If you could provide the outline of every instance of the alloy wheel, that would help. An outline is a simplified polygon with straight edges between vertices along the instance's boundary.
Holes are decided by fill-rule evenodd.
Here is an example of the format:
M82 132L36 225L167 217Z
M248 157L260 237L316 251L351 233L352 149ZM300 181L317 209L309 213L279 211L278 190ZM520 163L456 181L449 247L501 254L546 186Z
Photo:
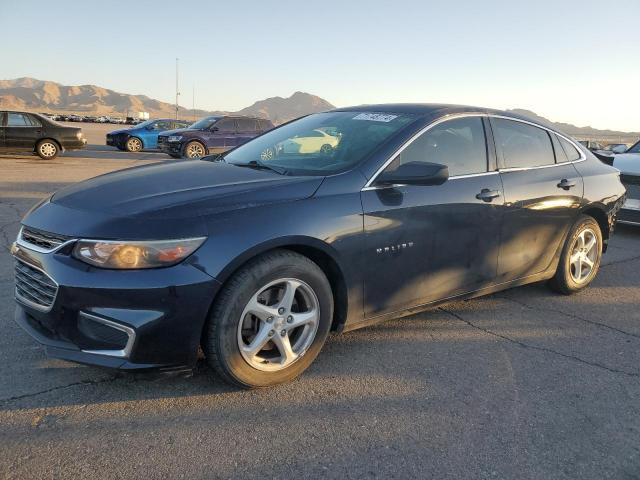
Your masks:
M142 150L142 144L140 140L136 138L130 138L127 143L127 144L129 151L134 152L138 152Z
M186 152L186 156L189 158L199 158L204 156L205 154L204 149L201 144L196 143L192 143L187 146Z
M598 238L595 232L590 228L584 228L576 238L572 247L569 263L571 276L574 282L581 284L587 281L594 270L599 254Z
M275 154L273 149L271 148L267 148L261 152L260 156L261 160L271 160L274 158Z
M57 152L57 147L54 143L50 142L44 142L40 144L39 148L39 152L43 158L50 158L55 156Z
M312 288L302 280L291 278L283 278L271 282L259 289L252 297L244 309L238 324L237 339L240 352L245 361L253 368L263 371L278 371L286 368L303 356L314 341L320 320L320 310L318 298Z

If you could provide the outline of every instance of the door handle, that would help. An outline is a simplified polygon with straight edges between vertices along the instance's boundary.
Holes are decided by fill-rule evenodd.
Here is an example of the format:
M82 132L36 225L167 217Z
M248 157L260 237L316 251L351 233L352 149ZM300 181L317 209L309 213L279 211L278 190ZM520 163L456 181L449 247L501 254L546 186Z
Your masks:
M495 198L499 197L501 195L499 191L487 189L486 188L481 190L481 192L476 195L476 198L485 202L490 202Z
M571 188L576 186L576 182L571 180L563 179L557 184L557 188L561 188L565 190L569 190Z

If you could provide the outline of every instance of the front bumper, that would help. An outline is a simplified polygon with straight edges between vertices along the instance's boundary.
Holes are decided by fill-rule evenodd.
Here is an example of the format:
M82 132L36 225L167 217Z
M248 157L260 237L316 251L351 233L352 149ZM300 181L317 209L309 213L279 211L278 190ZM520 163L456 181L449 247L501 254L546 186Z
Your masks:
M166 154L176 156L181 156L182 152L183 144L180 142L171 142L165 141L160 143L159 141L158 146L161 151Z
M40 253L18 245L12 251L19 265L27 264L47 275L58 286L51 305L46 308L17 294L15 320L31 336L46 347L46 353L53 357L92 365L129 370L153 368L190 367L195 364L202 331L211 303L219 288L220 283L197 268L197 252L185 262L169 268L129 271L95 269L73 258L63 250L58 253Z

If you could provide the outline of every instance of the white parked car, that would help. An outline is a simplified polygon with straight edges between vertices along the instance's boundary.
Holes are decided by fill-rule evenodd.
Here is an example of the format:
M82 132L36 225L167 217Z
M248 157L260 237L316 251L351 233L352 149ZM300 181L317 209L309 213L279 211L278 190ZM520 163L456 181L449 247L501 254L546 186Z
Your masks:
M621 171L621 180L627 189L627 199L618 216L618 222L631 224L640 226L640 141L631 147L624 153L613 156L613 166Z

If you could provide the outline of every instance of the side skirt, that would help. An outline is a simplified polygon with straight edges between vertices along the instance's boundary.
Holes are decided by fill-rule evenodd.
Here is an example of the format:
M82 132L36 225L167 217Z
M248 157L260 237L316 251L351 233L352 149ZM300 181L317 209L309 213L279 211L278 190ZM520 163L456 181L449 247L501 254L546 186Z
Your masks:
M450 302L480 297L511 288L543 281L548 280L554 276L558 263L554 261L549 269L540 273L510 281L490 286L474 291L461 294L430 302L406 309L379 315L367 318L360 322L352 324L346 324L342 332L350 331L362 328L385 321L399 318L415 314Z

